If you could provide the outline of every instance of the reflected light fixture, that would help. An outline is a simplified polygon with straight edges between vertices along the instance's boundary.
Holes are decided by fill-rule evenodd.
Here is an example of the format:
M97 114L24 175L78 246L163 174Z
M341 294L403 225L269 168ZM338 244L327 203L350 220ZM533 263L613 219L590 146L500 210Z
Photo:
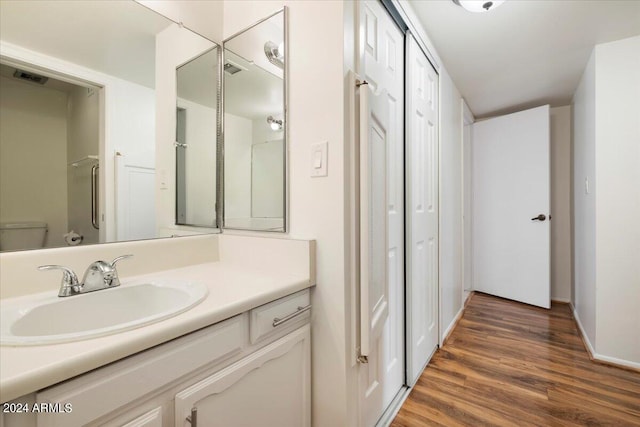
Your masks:
M502 4L506 0L452 0L454 3L471 12L480 13L487 12L496 8Z
M264 51L266 56L270 63L284 70L284 43L281 43L278 45L271 41L267 41L264 46Z
M282 130L283 126L283 120L280 120L276 119L272 116L268 116L267 118L267 122L270 126L273 131L277 131Z

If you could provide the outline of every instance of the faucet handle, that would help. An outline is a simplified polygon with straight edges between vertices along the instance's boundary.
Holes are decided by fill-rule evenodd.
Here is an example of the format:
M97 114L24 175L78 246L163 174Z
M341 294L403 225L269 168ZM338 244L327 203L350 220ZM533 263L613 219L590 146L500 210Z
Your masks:
M130 258L133 257L133 254L125 254L127 255L122 255L115 258L111 263L111 267L114 268L115 268L116 263L124 259Z
M63 270L63 275L61 285L59 292L59 296L68 296L73 294L79 292L81 286L78 280L77 276L73 270L67 267L59 265L43 265L36 268L41 271L50 270Z

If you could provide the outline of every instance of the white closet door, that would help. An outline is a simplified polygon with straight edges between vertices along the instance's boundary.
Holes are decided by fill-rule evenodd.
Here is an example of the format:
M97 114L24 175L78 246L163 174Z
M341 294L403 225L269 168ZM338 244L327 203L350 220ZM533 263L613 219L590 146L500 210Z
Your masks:
M407 34L407 108L406 112L407 146L406 166L407 194L407 304L407 342L408 354L407 379L409 384L415 384L438 344L438 160L438 76L411 34Z
M368 181L369 188L361 188L361 208L369 212L366 226L360 230L370 242L360 247L370 254L361 254L361 289L370 290L362 310L369 318L368 323L362 322L361 327L371 331L368 343L368 364L360 364L359 377L362 421L364 426L374 426L404 384L405 375L404 360L404 124L403 116L404 104L404 44L403 35L381 4L377 1L365 1L360 4L362 60L364 78L369 84L360 88L369 91L369 105L360 106L365 129L361 129L361 143L368 152L361 160L361 180Z
M546 308L550 308L550 225L548 220L550 199L549 118L549 105L473 123L473 185L473 282L475 290L510 299Z

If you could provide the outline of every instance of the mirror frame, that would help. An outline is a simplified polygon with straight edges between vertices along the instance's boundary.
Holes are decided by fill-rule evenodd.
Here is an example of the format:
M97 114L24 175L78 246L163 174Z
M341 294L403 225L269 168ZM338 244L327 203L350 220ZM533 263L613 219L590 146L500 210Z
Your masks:
M254 231L270 233L289 233L289 227L289 126L288 103L289 86L288 82L289 70L289 50L288 6L283 7L247 27L233 34L222 41L220 52L219 80L218 81L221 86L219 94L218 121L218 151L220 162L217 166L218 177L217 181L219 185L218 191L217 214L219 230L231 230ZM283 31L285 55L283 74L283 102L284 124L283 147L283 205L283 230L275 230L250 228L230 227L225 225L224 198L224 154L225 150L224 103L225 93L224 78L225 44L238 36L281 13L283 13Z

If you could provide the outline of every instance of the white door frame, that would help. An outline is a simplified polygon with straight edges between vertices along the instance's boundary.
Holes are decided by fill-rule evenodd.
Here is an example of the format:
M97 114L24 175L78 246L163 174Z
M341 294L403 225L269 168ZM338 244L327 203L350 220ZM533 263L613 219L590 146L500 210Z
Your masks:
M112 91L108 88L118 79L113 77L85 67L24 48L13 44L0 41L1 58L4 63L15 65L60 80L80 86L95 88L99 99L99 163L99 242L115 241L116 230L115 220L114 185L106 186L106 182L113 183L115 178L115 144L107 130L111 119L117 109Z
M473 203L472 180L472 158L473 152L472 127L475 119L465 100L461 98L462 112L461 124L462 130L462 181L462 204L463 208L462 223L462 253L463 257L462 264L463 268L462 275L462 300L464 306L465 300L465 293L470 293L473 289L473 266L472 247L472 209Z

